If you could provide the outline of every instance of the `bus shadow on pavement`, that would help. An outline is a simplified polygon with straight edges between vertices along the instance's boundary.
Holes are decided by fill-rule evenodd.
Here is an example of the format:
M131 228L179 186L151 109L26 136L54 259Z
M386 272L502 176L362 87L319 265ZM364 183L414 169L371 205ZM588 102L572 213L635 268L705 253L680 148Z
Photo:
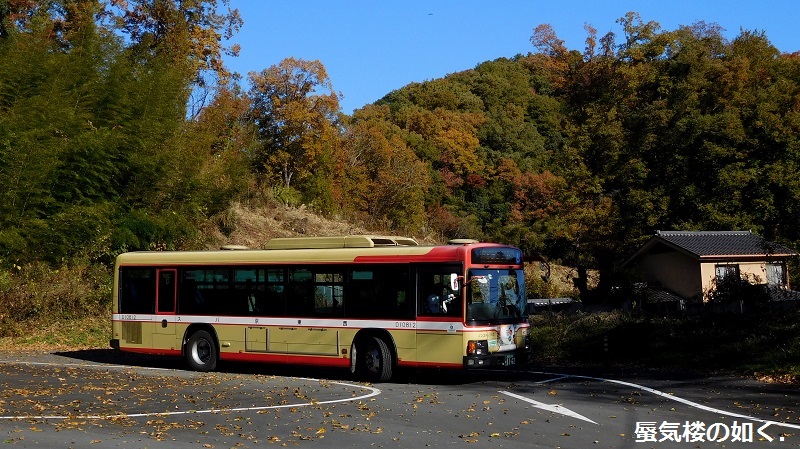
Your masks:
M486 370L470 371L427 368L423 369L397 368L394 377L388 384L457 385L494 381L517 381L525 376L524 372L511 372L500 370ZM90 363L105 364L135 368L174 370L192 372L185 359L179 357L152 355L124 352L109 348L52 352L53 355ZM263 363L220 362L215 372L233 374L260 375L302 378L322 379L346 382L363 382L361 378L347 369L299 365L287 365Z
M186 369L188 368L184 360L180 358L123 352L110 348L104 349L92 349L68 351L59 351L51 353L54 355L82 361L86 362L125 366L133 368L138 367L166 369Z

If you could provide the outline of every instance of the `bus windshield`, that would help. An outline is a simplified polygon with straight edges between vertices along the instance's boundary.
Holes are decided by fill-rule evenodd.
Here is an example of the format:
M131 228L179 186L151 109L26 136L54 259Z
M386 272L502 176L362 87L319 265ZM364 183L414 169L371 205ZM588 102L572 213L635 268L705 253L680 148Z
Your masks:
M503 322L517 321L523 318L526 314L527 299L525 293L524 275L522 270L496 269L475 269L469 271L467 286L467 304L466 321Z

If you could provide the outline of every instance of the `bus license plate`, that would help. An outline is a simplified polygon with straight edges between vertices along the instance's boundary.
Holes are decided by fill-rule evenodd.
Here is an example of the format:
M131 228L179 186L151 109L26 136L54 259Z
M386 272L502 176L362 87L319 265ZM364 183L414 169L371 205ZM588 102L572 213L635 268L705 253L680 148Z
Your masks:
M515 355L511 354L512 355L505 355L503 359L502 360L502 364L505 366L511 366L515 364Z

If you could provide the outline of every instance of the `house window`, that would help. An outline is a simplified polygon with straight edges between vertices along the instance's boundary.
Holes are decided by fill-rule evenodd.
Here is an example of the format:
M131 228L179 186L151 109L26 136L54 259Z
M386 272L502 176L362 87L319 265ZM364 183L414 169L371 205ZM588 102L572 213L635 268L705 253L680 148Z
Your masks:
M767 284L772 285L785 285L786 281L786 266L781 263L767 263L765 267L766 271Z
M738 278L740 273L738 265L716 265L716 274L717 282L721 282L729 277L735 276Z

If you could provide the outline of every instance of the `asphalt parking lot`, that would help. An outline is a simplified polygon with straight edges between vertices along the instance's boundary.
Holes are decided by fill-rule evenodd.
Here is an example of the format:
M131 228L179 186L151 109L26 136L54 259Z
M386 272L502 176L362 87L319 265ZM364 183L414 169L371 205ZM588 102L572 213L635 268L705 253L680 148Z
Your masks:
M0 354L0 441L18 447L158 447L167 442L172 447L245 447L317 445L347 447L439 447L468 444L472 447L800 447L800 399L795 388L733 378L678 378L652 375L638 378L607 378L591 375L534 370L512 373L412 372L390 383L372 385L349 380L346 372L257 365L229 365L214 373L189 372L180 360L119 354L100 350L64 354L30 353Z

